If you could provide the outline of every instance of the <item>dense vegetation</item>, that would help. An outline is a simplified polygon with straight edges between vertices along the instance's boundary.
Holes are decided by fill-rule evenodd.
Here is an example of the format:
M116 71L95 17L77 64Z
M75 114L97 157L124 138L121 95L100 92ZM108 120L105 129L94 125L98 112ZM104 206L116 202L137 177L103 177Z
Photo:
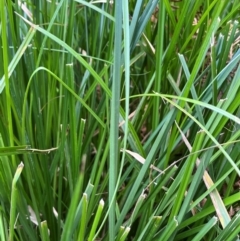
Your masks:
M239 0L202 0L160 1L156 0L108 1L61 0L57 1L19 1L1 0L0 55L0 135L0 241L53 240L61 241L90 240L145 240L185 240L194 241L201 240L222 241L239 240L240 226L240 151L240 66L239 32L240 4Z

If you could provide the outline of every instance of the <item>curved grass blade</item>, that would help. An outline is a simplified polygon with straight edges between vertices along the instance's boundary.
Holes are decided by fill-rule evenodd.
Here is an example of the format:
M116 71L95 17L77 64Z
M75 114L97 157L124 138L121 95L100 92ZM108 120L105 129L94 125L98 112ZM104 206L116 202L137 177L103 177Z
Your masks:
M224 155L233 167L240 177L240 171L236 164L235 163L229 155L210 132L194 117L181 107L173 101L172 101L164 96L160 94L161 97L168 102L174 106L190 118L207 134L210 139L214 142ZM232 115L229 112L227 115L233 116L235 121L236 121L236 118L237 118L237 122L239 122L238 118ZM226 113L225 110L224 112Z
M80 0L73 0L75 1L82 4L83 5L92 9L104 16L111 20L111 21L115 22L115 18L111 15L106 12L95 6L94 6L92 2L88 3L88 2Z
M14 56L14 57L10 63L8 67L8 78L10 78L13 72L21 58L25 52L36 31L35 29L31 27L28 32L26 36L23 41L18 50ZM0 81L0 93L2 92L5 86L5 74Z
M62 80L52 72L44 67L38 67L33 73L31 76L27 86L27 88L25 92L23 104L22 118L22 122L23 128L22 127L23 132L25 130L24 126L26 115L26 111L24 107L26 106L27 97L31 83L33 79L33 77L39 70L43 70L48 72L50 74L62 84L77 100L81 102L81 103L93 116L99 123L102 127L105 127L105 125L103 122L96 114L75 92Z
M19 17L33 28L40 32L54 41L64 48L78 60L92 75L98 82L104 90L109 97L111 97L111 92L109 88L108 88L106 84L91 66L87 61L85 61L83 57L67 44L65 42L49 32L39 26L34 24L26 19L19 15ZM16 14L18 15L17 12Z

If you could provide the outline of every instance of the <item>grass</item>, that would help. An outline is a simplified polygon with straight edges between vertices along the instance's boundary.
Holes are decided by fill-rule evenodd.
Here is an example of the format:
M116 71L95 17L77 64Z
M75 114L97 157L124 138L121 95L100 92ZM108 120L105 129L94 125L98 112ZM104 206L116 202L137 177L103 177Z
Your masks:
M240 95L239 2L235 0L227 1L216 0L212 1L146 1L142 0L126 1L72 1L6 1L0 0L1 22L0 54L2 65L0 71L0 239L4 241L47 240L117 240L159 240L163 241L178 240L208 240L221 241L239 240L240 226L239 195Z

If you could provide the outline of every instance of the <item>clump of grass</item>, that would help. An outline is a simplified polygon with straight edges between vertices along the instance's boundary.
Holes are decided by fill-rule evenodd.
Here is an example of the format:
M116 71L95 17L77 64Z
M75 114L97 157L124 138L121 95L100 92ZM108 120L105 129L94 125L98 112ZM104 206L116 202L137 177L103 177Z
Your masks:
M55 2L41 1L16 2L8 1L1 3L1 26L0 53L2 64L0 86L0 151L0 234L1 240L120 240L237 240L240 229L238 184L239 180L239 125L240 83L239 18L239 1L158 1L141 1L89 2L80 0L70 1Z

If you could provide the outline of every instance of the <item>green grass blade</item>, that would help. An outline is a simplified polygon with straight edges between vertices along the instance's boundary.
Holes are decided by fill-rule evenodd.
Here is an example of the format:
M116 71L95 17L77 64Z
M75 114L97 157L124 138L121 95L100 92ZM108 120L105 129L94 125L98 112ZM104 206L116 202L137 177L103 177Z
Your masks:
M16 209L17 203L17 197L18 193L17 182L20 177L22 171L24 166L22 162L21 164L19 164L15 173L12 184L11 199L10 216L10 220L9 237L9 241L13 241L14 239L14 230L15 224L17 217L17 212L16 214L17 207Z
M91 229L88 239L88 241L92 241L94 240L94 236L97 229L97 227L99 223L103 209L104 205L104 201L102 200L101 200L98 207L97 212L95 215L94 221L92 226Z
M110 205L109 210L109 239L114 241L116 229L115 228L115 198L116 188L117 174L119 155L118 156L119 151L118 142L119 134L119 129L118 125L119 121L119 109L121 78L121 64L122 42L122 1L117 1L115 4L115 35L114 40L115 44L114 51L114 63L113 67L112 90L111 108L110 125L110 149L109 156L110 154L109 161L109 197L108 197Z

